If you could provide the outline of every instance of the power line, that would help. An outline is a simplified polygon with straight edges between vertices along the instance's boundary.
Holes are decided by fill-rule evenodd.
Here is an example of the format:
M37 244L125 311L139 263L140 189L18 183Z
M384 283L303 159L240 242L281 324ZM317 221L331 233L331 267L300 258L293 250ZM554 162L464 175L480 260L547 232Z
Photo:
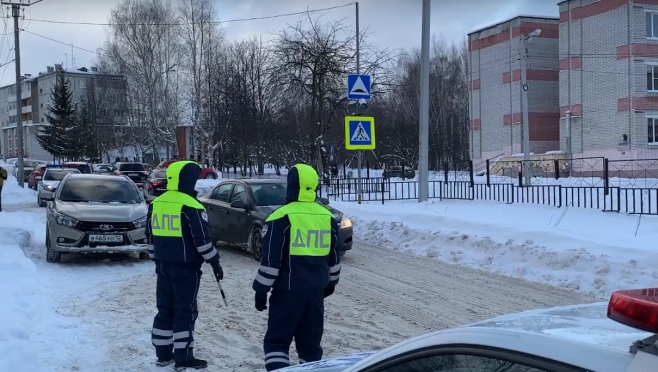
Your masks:
M44 39L70 47L80 50L95 54L98 54L98 52L83 48L72 45L73 44L63 42L46 36L42 35L23 29L20 30L22 31Z
M231 19L220 21L216 21L206 22L209 24L218 24L242 22L272 19L320 12L338 9L344 7L353 6L356 2L351 2L347 4L324 8L288 13L284 13L268 16L245 18ZM104 26L113 26L117 24L111 23L76 22L68 21L59 21L43 19L23 18L26 20L33 22L38 22L54 24L75 25ZM180 22L178 23L122 23L119 25L136 26L181 26L192 25L194 22Z

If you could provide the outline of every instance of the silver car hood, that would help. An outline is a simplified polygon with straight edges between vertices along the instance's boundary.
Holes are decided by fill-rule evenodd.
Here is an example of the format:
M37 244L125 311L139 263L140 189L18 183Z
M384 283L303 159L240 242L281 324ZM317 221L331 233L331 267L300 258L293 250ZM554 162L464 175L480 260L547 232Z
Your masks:
M62 202L58 201L55 206L57 212L79 220L94 222L129 222L137 220L146 216L148 212L148 208L145 203L135 204L108 203L86 202Z

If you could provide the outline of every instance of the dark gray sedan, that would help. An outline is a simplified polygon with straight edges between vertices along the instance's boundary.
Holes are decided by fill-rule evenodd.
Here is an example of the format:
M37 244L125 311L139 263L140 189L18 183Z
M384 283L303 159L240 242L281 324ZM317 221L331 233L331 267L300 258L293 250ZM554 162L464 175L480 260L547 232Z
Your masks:
M206 195L198 199L206 208L211 228L211 236L214 241L219 241L235 245L251 252L256 260L260 260L262 248L261 230L266 220L273 211L285 204L287 185L285 179L244 179L242 180L229 180L222 182ZM353 237L352 222L339 211L329 206L329 200L319 197L316 202L322 205L332 212L341 229L340 234L342 245L342 256L347 251L352 249Z

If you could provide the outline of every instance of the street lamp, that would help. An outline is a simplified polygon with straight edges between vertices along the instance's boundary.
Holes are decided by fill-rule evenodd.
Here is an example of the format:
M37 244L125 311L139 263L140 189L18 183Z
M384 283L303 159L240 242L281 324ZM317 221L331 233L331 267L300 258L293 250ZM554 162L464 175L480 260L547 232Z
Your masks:
M527 36L522 34L520 37L520 53L521 75L522 93L521 98L523 121L523 136L524 158L524 167L523 171L525 180L525 185L530 186L531 182L530 144L529 133L528 93L529 87L527 83L527 53L526 42L533 37L537 37L542 33L541 29L536 29Z

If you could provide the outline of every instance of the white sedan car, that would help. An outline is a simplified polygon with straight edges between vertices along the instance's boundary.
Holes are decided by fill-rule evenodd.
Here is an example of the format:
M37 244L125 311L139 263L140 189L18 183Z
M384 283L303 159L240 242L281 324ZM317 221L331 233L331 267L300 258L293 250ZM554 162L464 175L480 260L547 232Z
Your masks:
M39 207L45 207L47 204L47 200L51 199L60 183L67 174L74 173L80 173L80 171L74 168L57 168L51 167L47 168L37 186L37 201Z
M435 332L408 340L378 352L360 354L284 368L281 372L321 371L330 372L565 372L658 372L658 349L656 345L658 329L658 288L615 292L608 303L599 303L530 311L501 317L467 326Z

